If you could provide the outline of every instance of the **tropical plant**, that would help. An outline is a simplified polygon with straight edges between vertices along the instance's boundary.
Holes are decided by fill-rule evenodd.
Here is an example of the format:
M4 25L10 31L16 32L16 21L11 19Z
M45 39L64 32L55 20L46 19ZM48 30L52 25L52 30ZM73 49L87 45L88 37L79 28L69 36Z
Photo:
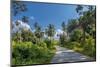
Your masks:
M82 36L82 30L78 29L75 29L71 35L70 36L70 40L73 41L81 42Z
M62 23L61 27L62 25L62 29L65 33L66 31L66 26L65 22L62 22Z
M48 38L49 36L51 40L51 37L53 37L55 33L55 29L54 25L50 24L49 25L45 30L45 32L48 36Z
M79 18L79 26L81 26L81 28L83 29L83 45L85 41L85 37L86 37L86 32L85 32L88 25L91 25L91 24L95 23L95 17L92 16L94 15L95 12L94 11L95 11L95 7L94 10L93 10L92 5L91 8L89 8L87 11L83 11L83 6L77 6L76 10L79 13L79 15L81 14L82 16L80 16L80 18ZM93 11L92 10L93 10ZM93 12L93 13L92 12Z
M23 16L22 18L22 22L27 23L29 22L29 20L27 16Z
M12 5L11 3L13 9L12 10L13 16L15 16L23 12L27 11L27 7L26 4L25 4L22 2L16 1L12 1Z
M34 24L35 32L34 32L36 37L40 39L42 37L43 37L44 34L41 30L41 29L40 25L36 22Z
M68 19L67 29L68 33L70 33L75 29L78 27L78 23L79 23L77 19L70 19L69 21Z

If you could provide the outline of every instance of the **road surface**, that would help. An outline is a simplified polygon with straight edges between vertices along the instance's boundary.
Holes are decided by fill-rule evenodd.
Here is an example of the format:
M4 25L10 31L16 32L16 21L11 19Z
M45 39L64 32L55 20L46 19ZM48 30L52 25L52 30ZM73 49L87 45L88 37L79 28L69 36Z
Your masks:
M88 61L92 61L94 60L82 54L76 52L72 50L64 48L65 47L56 46L56 53L51 61L51 63L57 63L70 62L75 62Z

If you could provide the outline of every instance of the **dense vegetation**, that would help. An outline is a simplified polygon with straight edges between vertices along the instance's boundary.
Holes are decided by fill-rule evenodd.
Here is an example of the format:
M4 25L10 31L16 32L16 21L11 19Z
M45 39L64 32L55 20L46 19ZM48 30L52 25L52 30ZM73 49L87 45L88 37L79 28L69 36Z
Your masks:
M21 32L17 32L13 34L12 43L12 51L13 49L12 54L13 59L12 60L13 64L21 65L28 64L36 64L49 63L54 54L55 50L55 46L58 42L55 40L48 39L42 38L42 34L44 34L40 31L36 30L34 33L28 30L23 30L22 28Z
M60 38L61 46L63 46L67 48L69 48L84 54L91 57L95 58L96 56L96 41L95 43L96 39L95 41L96 37L96 25L95 27L96 23L96 15L95 17L96 13L96 8L92 6L87 6L86 9L87 7L87 11L84 11L84 6L79 6L81 5L77 6L76 11L80 16L78 19L70 19L68 24L66 25L63 21L62 25L63 31L65 31L67 33L67 37L65 34L61 35L60 34Z
M54 39L54 35L56 34L55 26L52 24L48 24L48 25L45 30L46 31L43 31L41 26L37 23L39 22L35 22L33 26L35 31L34 32L29 29L23 28L21 28L17 31L13 33L12 34L12 64L14 65L18 65L35 64L39 64L50 63L51 60L54 55L56 50L55 47L57 45L65 47L76 51L86 55L90 57L96 58L96 45L95 41L96 37L96 31L95 27L96 23L96 8L92 6L85 6L86 11L84 11L84 6L77 5L76 11L79 16L79 18L75 19L71 19L67 22L69 23L67 25L66 22L62 22L61 27L62 25L63 34L58 35L59 38L60 36L59 40ZM13 2L12 6L13 16L16 17L16 15L17 15L28 10L26 5L20 2ZM24 16L21 18L23 22L27 24L29 23L28 18L27 16ZM19 26L19 22L17 21L15 22L16 26ZM12 23L12 28L13 30L14 26ZM46 35L47 37L43 36Z

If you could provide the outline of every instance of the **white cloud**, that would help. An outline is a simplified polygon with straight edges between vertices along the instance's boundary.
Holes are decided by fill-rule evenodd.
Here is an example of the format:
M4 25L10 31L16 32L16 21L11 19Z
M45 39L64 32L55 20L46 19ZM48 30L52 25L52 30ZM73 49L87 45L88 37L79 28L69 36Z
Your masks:
M59 29L57 29L56 33L58 34L62 34L63 32L63 30Z
M28 30L31 30L30 24L29 26L28 24L21 21L22 20L17 20L17 23L19 23L18 27L15 22L12 22L12 23L14 27L12 30L12 33L16 32L20 30L20 28Z
M33 20L36 18L33 16L31 16L30 19Z
M54 39L58 39L57 40L59 39L59 35L64 33L63 32L61 29L57 29L56 32L55 36L54 34Z
M54 39L58 40L61 34L62 36L63 32L66 36L67 34L67 33L60 29L57 29L56 32L55 36L54 34Z

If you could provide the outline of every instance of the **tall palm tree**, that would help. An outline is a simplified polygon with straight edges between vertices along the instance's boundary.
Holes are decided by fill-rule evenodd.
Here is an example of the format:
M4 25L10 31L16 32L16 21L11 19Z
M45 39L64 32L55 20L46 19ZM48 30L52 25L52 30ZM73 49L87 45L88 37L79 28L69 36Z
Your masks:
M60 39L60 44L63 45L64 45L64 44L68 37L67 24L66 26L65 22L62 22L61 27L62 25L63 34L60 34L60 38L59 41Z
M19 30L17 32L18 36L17 37L20 43L22 41L21 32L22 28L18 25L20 25L20 22L18 21L16 21L16 26L19 26Z
M29 21L28 17L27 16L23 16L22 19L22 20L24 23L28 23Z
M83 13L83 6L79 5L78 5L76 9L76 12L80 14L78 15L82 15Z
M70 33L75 29L78 27L78 23L79 23L77 19L72 19L68 21L67 28L68 33Z
M45 31L45 32L48 36L49 38L50 36L50 40L51 42L51 38L54 36L55 32L55 28L53 24L49 24Z
M21 13L27 11L27 7L25 3L17 1L12 1L12 5L11 3L12 7L12 12L15 17L16 15Z
M78 14L79 12L79 16L81 12L81 15L79 19L79 26L81 26L83 30L83 44L85 41L86 33L85 35L86 32L86 27L87 29L88 25L93 24L94 21L95 23L95 18L93 17L95 13L93 10L93 7L92 9L93 6L89 7L87 11L83 11L83 7L81 6L77 6L76 11ZM79 8L80 7L82 8ZM93 14L93 12L94 12L94 13Z
M34 24L35 32L34 33L35 35L39 40L40 41L44 34L43 33L41 30L41 26L36 22Z
M61 27L62 25L62 29L65 33L66 31L66 26L65 22L62 22L62 23Z

